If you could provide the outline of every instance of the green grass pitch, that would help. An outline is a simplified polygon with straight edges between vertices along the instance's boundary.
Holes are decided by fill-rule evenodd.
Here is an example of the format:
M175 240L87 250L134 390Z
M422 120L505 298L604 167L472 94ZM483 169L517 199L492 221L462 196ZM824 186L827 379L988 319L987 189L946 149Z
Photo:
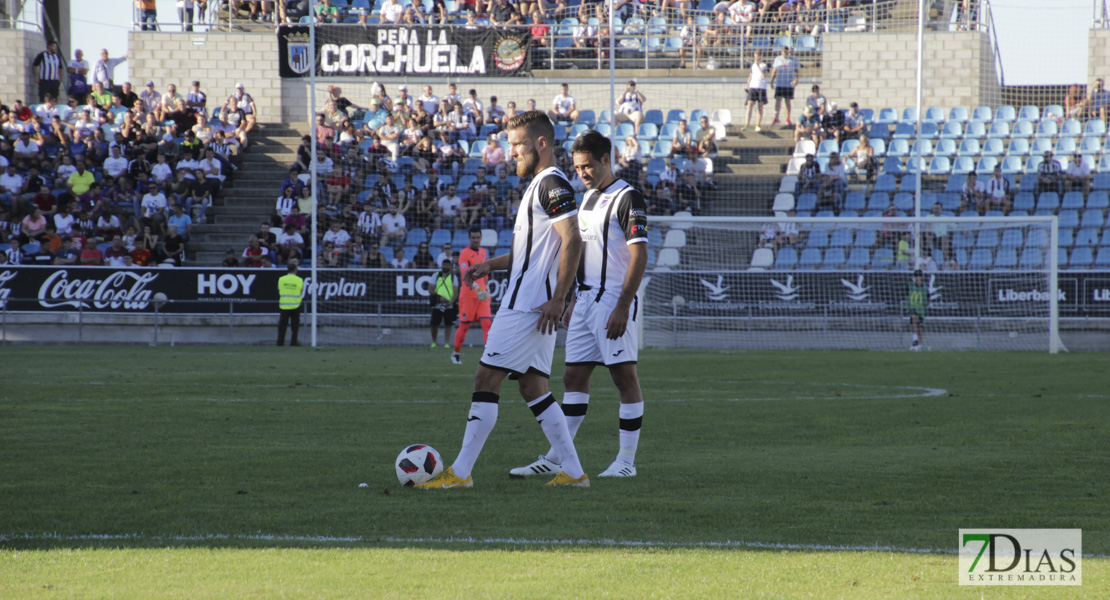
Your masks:
M542 480L509 480L506 472L546 450L546 441L510 381L503 388L499 421L474 471L474 489L427 493L398 486L392 460L408 443L430 443L450 462L460 447L477 352L464 350L462 368L449 363L446 349L7 347L0 351L4 382L0 390L0 598L337 598L1110 598L1110 541L1107 358L1100 354L795 352L733 353L647 350L641 354L640 373L647 403L636 479L594 479L590 490L546 489ZM955 553L960 528L1083 528L1084 584L1081 588L959 587ZM617 451L617 398L606 371L596 371L589 414L576 441L588 474L606 468ZM562 373L560 348L553 372Z

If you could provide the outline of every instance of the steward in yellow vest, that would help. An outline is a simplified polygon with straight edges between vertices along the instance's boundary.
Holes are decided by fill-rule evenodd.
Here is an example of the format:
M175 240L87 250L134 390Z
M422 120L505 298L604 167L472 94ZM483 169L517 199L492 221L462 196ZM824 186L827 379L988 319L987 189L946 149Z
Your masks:
M298 346L299 319L302 300L304 281L297 273L297 263L296 259L290 259L288 266L288 272L278 280L279 305L278 346L284 346L286 331L291 324L292 329L291 346Z

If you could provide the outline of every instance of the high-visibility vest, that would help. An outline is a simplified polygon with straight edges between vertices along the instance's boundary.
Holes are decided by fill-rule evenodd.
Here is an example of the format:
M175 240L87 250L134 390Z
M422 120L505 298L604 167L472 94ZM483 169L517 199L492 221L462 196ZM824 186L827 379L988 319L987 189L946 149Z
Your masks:
M279 300L279 308L282 310L293 310L299 308L302 301L303 279L295 274L290 273L281 277L278 282Z
M442 297L444 302L451 302L454 296L453 279L453 275L449 274L445 276L437 274L434 290L437 296Z

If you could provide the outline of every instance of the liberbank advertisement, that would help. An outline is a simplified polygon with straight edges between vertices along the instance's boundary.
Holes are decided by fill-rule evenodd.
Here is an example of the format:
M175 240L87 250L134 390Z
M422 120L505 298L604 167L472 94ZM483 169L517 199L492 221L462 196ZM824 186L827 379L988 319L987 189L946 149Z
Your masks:
M165 313L259 313L277 310L277 281L286 269L51 267L0 267L0 306L9 311L154 312L154 294L163 293L169 301L159 308ZM643 300L645 313L652 316L697 316L751 318L794 316L859 316L904 314L910 276L908 272L836 271L792 272L674 271L648 273ZM308 270L300 273L306 280L306 295L316 294L320 312L354 314L423 314L428 308L436 271L407 269L318 269L319 282L313 281ZM996 272L946 272L926 274L923 282L929 293L929 317L1004 317L1045 314L1048 304L1047 281L1039 274L1000 271ZM1104 271L1060 273L1057 294L1061 317L1077 316L1110 317L1110 272ZM489 279L489 289L495 307L505 292L507 274L502 271Z
M329 77L346 76L354 77L424 75L493 77L530 75L530 35L528 27L514 28L507 27L470 29L451 27L322 25L315 28L316 75ZM311 40L308 26L282 26L278 31L279 73L282 78L308 77L312 68L310 50Z

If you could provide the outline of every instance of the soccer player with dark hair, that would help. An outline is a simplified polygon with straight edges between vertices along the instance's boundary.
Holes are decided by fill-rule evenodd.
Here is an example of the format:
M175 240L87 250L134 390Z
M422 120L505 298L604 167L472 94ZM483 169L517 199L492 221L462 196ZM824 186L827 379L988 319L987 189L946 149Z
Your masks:
M468 286L497 270L510 269L510 278L475 376L474 390L462 446L454 464L431 480L415 487L442 489L472 486L472 468L497 420L500 386L506 375L517 379L521 394L562 461L561 470L547 485L589 487L589 479L582 468L561 407L547 388L557 332L581 254L581 246L575 198L566 176L556 167L554 129L546 114L531 110L511 117L506 125L511 157L517 162L517 175L533 178L524 195L516 218L511 253L470 266L464 273L463 286Z
M491 322L490 295L488 289L488 277L483 277L460 289L459 294L459 325L456 332L451 360L455 364L461 364L461 348L471 325L478 322L482 330L484 344L488 339ZM489 259L487 250L480 246L482 235L481 229L473 226L469 231L469 245L461 251L459 259L459 270L464 273L470 266L484 262Z
M583 241L583 252L577 275L578 291L563 318L567 329L564 410L571 435L575 435L588 409L590 379L595 366L607 366L619 393L619 451L615 460L600 477L631 477L636 475L635 459L643 413L643 400L636 367L638 358L638 320L641 316L638 292L647 262L647 209L642 194L610 171L611 142L595 130L577 137L571 150L576 172L588 189L579 212L579 227ZM560 471L563 458L554 447L533 463L510 471L513 478Z
M909 286L907 298L907 307L910 317L910 326L913 338L910 351L920 351L923 331L923 323L929 298L928 289L924 283L924 275L922 270L918 269L913 272L913 279Z

